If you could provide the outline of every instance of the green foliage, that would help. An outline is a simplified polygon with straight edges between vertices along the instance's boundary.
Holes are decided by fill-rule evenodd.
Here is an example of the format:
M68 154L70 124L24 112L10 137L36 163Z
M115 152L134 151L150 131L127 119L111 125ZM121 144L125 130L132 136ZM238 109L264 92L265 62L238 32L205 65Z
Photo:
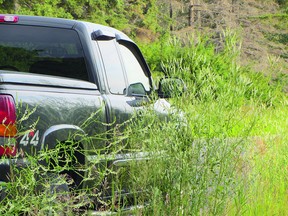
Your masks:
M0 6L1 4L0 11L2 13L13 13L13 12L15 8L15 1L13 0L0 0Z
M133 203L140 205L149 202L149 206L134 213L140 215L225 215L265 213L259 204L265 205L271 214L281 214L285 212L287 185L285 181L287 173L280 169L288 162L286 157L276 156L287 150L286 139L282 140L278 146L271 140L269 154L262 156L261 147L255 146L249 137L251 135L284 134L288 123L278 125L287 114L287 107L283 107L273 101L283 98L283 105L286 100L276 84L271 84L271 78L257 73L251 73L250 69L237 66L236 62L238 51L235 35L225 33L226 44L219 53L208 39L190 40L186 47L176 39L162 41L154 44L145 51L152 66L172 77L178 76L184 79L190 89L184 95L174 99L172 108L167 119L157 115L152 108L155 101L151 99L151 109L147 108L122 125L118 125L106 134L98 135L94 137L81 137L81 142L95 140L107 142L102 149L93 149L86 154L94 153L98 156L86 166L80 166L74 156L75 146L62 143L52 150L44 151L37 157L29 157L30 165L27 169L14 170L10 183L5 185L9 196L0 202L0 211L2 215L21 214L35 215L84 213L83 206L96 209L117 211L121 214L118 204L122 202L124 208L128 201L120 202L119 195L125 184L133 192L140 191L144 192L133 197ZM89 174L83 178L83 182L95 184L92 190L68 191L52 191L62 185L73 184L63 173L72 170L80 171L85 169ZM127 167L116 170L106 166L102 159L108 160L124 152L135 153L135 158ZM100 198L108 190L112 190L112 198L108 201ZM89 126L98 113L94 113L82 126ZM267 161L274 163L267 172ZM49 168L38 161L45 161L50 164ZM77 166L71 166L71 161L76 162ZM279 204L273 203L275 197ZM197 89L200 93L195 95Z
M14 170L10 183L6 185L8 197L1 201L0 210L1 215L27 214L31 215L62 214L73 214L84 206L107 210L117 210L118 195L124 184L129 184L131 191L146 191L142 195L135 197L135 204L145 204L148 200L150 204L146 209L138 211L138 215L230 215L269 214L284 215L287 211L287 173L284 168L287 163L287 156L282 152L287 152L287 136L283 136L287 127L287 121L283 121L287 115L287 96L281 91L286 80L280 75L276 77L254 72L248 67L240 67L237 63L241 46L236 34L229 31L222 33L222 47L216 47L211 38L203 35L196 36L185 42L165 34L162 39L152 44L145 44L142 49L157 80L160 73L170 77L181 77L189 87L185 95L172 99L173 107L169 116L169 121L162 121L149 108L125 124L125 131L119 124L105 136L83 138L89 141L98 139L105 143L103 149L95 149L90 152L100 156L87 167L71 167L69 162L76 159L70 153L74 151L74 146L59 145L56 149L45 151L37 157L29 157L30 165L27 169ZM163 18L159 23L153 22L161 15L157 15L156 0L139 1L103 0L62 1L58 0L42 1L33 0L29 1L19 0L20 7L15 11L18 13L83 19L114 26L121 29L133 24L159 31ZM54 175L74 169L88 169L88 175L83 178L83 182L92 182L96 185L90 190L71 192L51 193L54 186L73 183L63 175ZM132 161L128 171L123 169L115 170L99 165L100 159L107 159L103 152L109 152L111 157L123 152L146 152L144 159ZM15 13L12 1L0 0L1 4L5 6L0 12ZM112 188L112 200L108 201L100 198L101 192ZM276 137L252 142L249 136L265 136L276 133ZM60 161L48 167L38 161ZM286 42L284 37L276 35L278 39ZM112 184L108 185L106 179L110 179ZM62 155L68 153L62 162ZM286 16L281 15L281 19L285 20ZM94 116L85 123L92 121ZM285 23L280 25L285 29ZM20 50L21 55L27 55ZM87 200L87 195L93 198ZM268 163L272 165L267 168Z
M281 93L283 86L275 84L271 86L272 77L265 76L261 73L252 72L249 68L244 68L237 66L236 62L240 52L239 43L236 34L229 32L223 32L224 43L219 51L209 38L200 36L192 38L187 42L183 43L179 40L175 38L169 39L164 39L149 45L145 45L143 48L144 53L151 67L152 71L163 72L166 76L182 78L188 85L189 96L192 97L191 101L209 102L226 98L226 106L238 106L245 103L250 100L254 100L266 105L270 106L276 103L281 102L283 93ZM231 98L237 98L237 101L232 101Z
M198 105L197 106L189 104L182 105L177 103L177 107L188 106L185 113L186 120L175 110L171 110L171 114L168 122L161 122L152 110L142 113L142 118L138 118L134 120L132 126L127 128L129 146L136 149L149 153L149 160L137 172L133 172L134 184L148 189L148 199L151 204L146 210L145 215L196 215L201 214L210 215L223 214L225 210L225 203L238 192L238 183L236 179L238 162L241 152L246 147L245 138L250 130L253 120L245 122L246 126L241 129L238 128L242 120L235 116L235 110L228 111L220 101L212 104ZM228 138L236 128L242 139L234 139ZM135 167L139 167L139 163L135 162Z
M136 120L129 138L130 143L142 143L142 148L150 152L152 160L142 171L136 181L138 185L149 186L151 207L147 211L146 215L234 215L265 214L266 210L271 214L283 214L287 209L285 204L287 200L285 193L288 187L284 178L287 173L280 170L288 157L281 157L277 160L277 155L287 147L284 140L279 142L271 138L272 145L278 153L272 152L266 156L264 161L262 155L262 141L255 146L253 140L249 136L262 136L274 134L281 134L285 136L286 121L281 121L287 113L287 97L282 91L282 84L271 77L252 71L248 68L238 66L236 62L239 52L239 43L235 34L225 32L225 46L217 50L209 38L193 38L185 44L176 39L159 41L143 49L152 68L157 71L172 77L181 77L188 84L188 91L181 97L172 100L174 106L183 111L187 121L183 124L188 127L181 128L181 119L175 110L168 123L160 123L155 116L148 114L144 118ZM275 166L270 166L271 172L264 167L270 159ZM268 145L264 142L264 152ZM279 180L279 184L272 185ZM277 203L273 202L276 198Z
M20 14L31 15L46 16L55 17L72 18L71 14L64 9L61 5L62 1L60 0L37 1L35 0L29 1L23 0L19 0L18 3L19 5L15 12ZM54 9L58 8L57 9L57 10Z
M61 212L70 213L81 206L84 206L91 203L83 200L84 193L68 193L68 189L65 185L71 185L74 183L64 174L58 174L67 169L68 163L67 161L67 166L54 166L50 169L42 163L46 158L53 159L53 158L58 159L58 155L60 148L56 148L52 151L43 151L37 157L27 156L25 160L29 161L29 166L25 168L18 168L11 166L10 182L3 185L6 193L6 197L0 201L0 211L1 215L17 215L21 214L28 215L50 215L48 214L56 215ZM76 202L78 203L74 208L73 206ZM68 160L72 160L72 158L67 158Z
M160 27L158 19L158 9L156 0L135 1L119 0L68 0L70 1L62 0L40 0L42 1L34 0L29 1L27 0L20 0L16 1L0 0L1 7L0 12L3 13L12 13L29 15L33 15L65 18L74 19L89 20L89 21L110 26L115 27L121 30L130 26L134 27L136 26L150 29L154 32L158 31Z
M287 5L288 3L288 1L286 0L277 0L278 4L283 5Z
M286 13L288 13L288 1L286 0L277 0L277 2L280 6L280 7L282 10L283 11Z
M256 211L258 215L262 214L285 215L288 209L286 202L288 201L287 192L288 185L287 180L287 169L282 169L287 165L288 157L282 152L287 152L288 148L287 141L287 136L284 128L286 128L286 122L282 120L274 129L276 134L281 134L281 136L266 137L260 138L254 140L254 150L251 145L250 157L254 157L254 162L249 179L251 183L248 188L247 195L248 201L248 205L243 208L248 214L252 214ZM284 119L286 115L286 112L281 110L276 111L271 109L268 113L270 116L265 120L270 119L270 123L274 123L276 118ZM261 196L255 196L255 198L251 199L251 194L261 194ZM267 168L267 163L269 160L269 165ZM268 130L264 128L264 130Z
M143 23L145 28L150 29L155 33L159 31L160 29L159 23L157 22L158 18L158 14L159 14L158 8L156 4L157 0L150 0L146 6L146 8L144 14ZM156 19L156 23L155 21Z
M0 190L6 193L6 197L0 197L0 215L62 215L83 214L87 213L87 209L102 210L114 209L118 202L118 196L121 192L123 182L129 184L126 177L124 180L119 173L121 170L116 170L112 167L105 165L125 148L122 142L127 137L117 130L123 126L119 126L103 134L97 134L94 136L88 137L82 134L74 134L65 142L58 142L53 149L44 148L35 155L26 155L25 160L29 165L26 167L17 167L16 164L11 164L9 178L9 182L1 182ZM88 152L84 150L82 144L93 140L99 143L104 142L110 143L101 147L99 145ZM89 124L97 119L97 112L83 123L82 128L90 126ZM92 153L95 157L91 159L85 164L84 157ZM112 199L104 199L108 192ZM89 189L82 187L84 185L90 185ZM109 152L109 157L105 154L102 152Z

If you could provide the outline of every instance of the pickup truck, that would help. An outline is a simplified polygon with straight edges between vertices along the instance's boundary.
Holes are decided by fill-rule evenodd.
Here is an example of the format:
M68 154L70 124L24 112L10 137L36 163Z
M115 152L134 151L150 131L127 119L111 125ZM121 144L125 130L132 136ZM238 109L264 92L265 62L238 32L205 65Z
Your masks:
M9 181L10 166L29 166L26 156L34 154L42 150L55 148L59 142L68 144L72 134L82 134L88 137L92 137L98 134L103 134L112 127L128 120L135 111L143 109L153 91L159 93L159 98L152 106L158 114L164 116L168 113L169 103L164 99L165 95L161 89L156 90L153 84L150 71L137 45L125 34L113 28L82 21L32 16L0 15L0 122L0 185ZM98 156L89 150L101 149L108 144L95 139L84 141L77 145L77 150L88 153L74 155L75 160L83 164L88 164ZM127 152L113 157L106 156L116 165L122 165L131 160ZM87 187L86 183L82 181L86 174L80 175L72 172L71 175L78 187ZM92 115L95 120L86 125L84 124ZM138 157L146 157L142 153ZM161 86L166 86L164 81Z

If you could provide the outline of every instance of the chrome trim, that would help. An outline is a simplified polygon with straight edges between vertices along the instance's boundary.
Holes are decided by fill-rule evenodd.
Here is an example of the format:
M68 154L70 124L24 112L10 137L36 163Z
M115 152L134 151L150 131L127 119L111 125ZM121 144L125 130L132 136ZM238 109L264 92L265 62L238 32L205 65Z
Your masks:
M127 161L143 160L147 160L151 157L148 157L153 153L143 152L137 152L139 153L134 153L116 154L110 154L92 155L88 155L87 157L88 161L93 162L99 162L110 161L114 161L113 164L117 166L118 161L120 163Z
M148 205L136 205L138 206L133 206L123 209L119 209L121 210L113 212L109 211L88 211L88 215L99 216L103 216L116 215L120 215L124 216L127 215L128 216L132 215L136 215L137 211L138 211L145 208Z
M2 158L4 159L0 159L0 165L28 165L29 163L29 161L25 158L12 158L14 159L6 158Z

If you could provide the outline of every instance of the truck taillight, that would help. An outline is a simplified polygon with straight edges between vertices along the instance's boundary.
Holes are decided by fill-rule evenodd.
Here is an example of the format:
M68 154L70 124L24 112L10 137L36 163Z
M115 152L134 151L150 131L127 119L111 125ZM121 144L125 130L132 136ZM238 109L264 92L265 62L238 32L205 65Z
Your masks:
M17 23L19 21L19 17L14 15L0 15L0 22L8 22Z
M0 146L0 157L3 156L9 157L14 156L16 156L17 150L16 146Z
M13 137L17 134L16 121L16 109L14 100L12 96L10 95L0 95L0 137Z

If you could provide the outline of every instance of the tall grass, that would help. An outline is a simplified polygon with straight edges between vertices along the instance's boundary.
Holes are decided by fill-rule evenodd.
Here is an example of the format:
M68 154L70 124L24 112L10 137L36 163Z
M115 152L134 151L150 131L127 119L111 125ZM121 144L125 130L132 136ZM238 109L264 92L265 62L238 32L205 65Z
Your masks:
M258 129L258 136L256 136L252 139L247 151L246 164L249 164L249 172L245 173L246 180L248 183L245 187L246 205L241 207L244 215L286 215L288 211L286 203L288 198L287 193L288 189L287 176L287 165L288 157L286 153L288 149L286 132L287 124L286 116L287 116L287 106L283 106L277 108L262 110L261 117L258 121L256 126ZM253 133L257 132L255 129Z
M217 50L209 37L193 37L186 43L172 37L143 47L144 53L152 69L158 72L154 74L156 81L161 71L170 77L180 77L186 82L188 89L182 96L171 99L172 108L167 118L154 112L153 104L157 99L152 99L146 110L136 115L129 121L112 129L105 138L109 148L103 150L115 155L122 152L145 153L140 160L131 161L130 166L116 170L108 168L95 171L95 167L100 168L99 161L90 164L91 167L81 167L89 170L89 175L85 177L84 181L96 182L95 187L90 190L82 190L75 194L65 193L51 193L51 186L60 185L67 180L62 174L48 183L45 178L35 179L35 173L46 176L50 171L38 164L39 158L30 158L31 166L27 169L20 170L8 187L10 194L0 205L0 212L7 215L21 213L29 215L56 214L63 211L67 214L74 214L84 206L116 211L121 215L117 200L124 183L132 191L143 191L132 199L135 205L146 205L144 209L134 211L136 215L255 215L286 214L287 192L287 148L285 130L288 122L284 120L287 115L286 107L287 103L286 95L282 92L283 82L273 82L273 78L238 66L237 61L242 46L234 33L228 31L223 33L223 46ZM112 201L100 200L101 189L108 189L112 191ZM68 168L55 166L53 174ZM42 161L49 154L52 158L51 153L43 152ZM112 183L108 185L106 175L111 174L109 179ZM94 150L100 156L101 151L96 149ZM41 190L36 190L40 183ZM73 207L77 202L79 206ZM88 194L92 199L87 199Z
M253 189L258 192L258 198L266 200L273 207L272 199L276 198L281 200L279 210L267 211L273 213L281 213L285 212L284 204L286 200L287 186L285 182L285 175L279 174L280 188L272 186L266 193L258 187L260 179L265 178L269 184L276 180L272 172L278 173L279 169L287 159L286 155L277 159L277 152L274 159L282 165L270 171L260 178L250 178L253 173L263 172L259 167L269 162L268 157L262 161L262 157L249 155L256 144L251 137L270 137L281 124L283 118L278 117L279 113L288 114L285 110L287 100L281 82L273 83L273 78L236 65L241 47L236 35L231 32L225 32L225 44L220 52L216 52L215 46L210 42L209 38L196 40L192 38L188 43L184 44L176 39L157 43L145 49L146 55L151 62L152 68L164 72L167 76L183 78L188 86L188 90L182 97L173 99L172 103L183 111L187 120L187 128L180 130L176 130L180 120L175 113L168 124L150 124L144 131L142 123L135 127L135 131L129 138L132 143L142 142L152 152L161 152L154 162L143 171L145 181L149 182L152 202L150 214L157 215L230 215L248 213L260 215L269 207L262 209L259 201L260 212L252 210L257 202L250 201L254 199ZM270 143L278 146L280 140L276 139ZM270 193L281 190L280 195ZM282 150L288 148L283 142ZM230 210L230 205L234 206L234 211ZM272 112L275 118L271 117ZM136 132L141 130L141 134Z
M142 149L147 152L151 152L150 159L141 170L137 179L135 179L136 184L148 189L150 195L148 215L179 215L202 214L221 214L225 208L225 203L227 199L234 195L237 184L235 180L235 171L240 154L243 150L241 145L245 144L243 139L225 139L225 135L221 134L220 131L211 131L203 130L205 138L194 137L190 129L185 126L180 127L178 118L172 117L169 123L164 124L157 122L150 122L149 126L143 127L143 120L132 127L137 128L145 128L145 130L138 130L129 136L129 142L136 143L142 142ZM152 118L157 120L157 117Z

